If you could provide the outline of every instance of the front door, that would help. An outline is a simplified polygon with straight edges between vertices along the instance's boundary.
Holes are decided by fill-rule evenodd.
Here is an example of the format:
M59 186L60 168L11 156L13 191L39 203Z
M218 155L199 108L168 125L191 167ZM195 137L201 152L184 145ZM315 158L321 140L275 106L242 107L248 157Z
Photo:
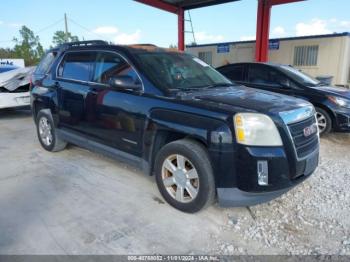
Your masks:
M141 85L141 81L135 69L119 54L112 52L105 52L101 51L96 53L96 59L93 71L92 82L86 99L87 103L86 116L92 128L92 136L103 143L125 152L138 156L142 155L142 137L145 121L145 116L144 112L140 112L143 98L139 91L134 91L122 88L117 89L110 86L109 82L112 77L123 76L129 76L133 78L135 83Z

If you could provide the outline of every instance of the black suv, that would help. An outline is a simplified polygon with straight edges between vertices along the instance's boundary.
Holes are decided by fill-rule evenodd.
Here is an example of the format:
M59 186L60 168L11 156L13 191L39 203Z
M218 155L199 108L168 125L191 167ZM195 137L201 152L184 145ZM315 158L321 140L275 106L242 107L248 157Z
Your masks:
M217 70L233 81L240 84L251 87L279 93L304 99L312 103L315 107L320 134L327 134L332 130L350 132L350 90L328 86L327 85L288 65L269 63L238 63L219 67Z
M48 52L33 75L31 97L32 110L40 143L46 150L54 152L63 150L69 142L126 161L139 167L149 174L155 174L159 190L168 203L178 209L187 212L196 212L214 201L216 196L222 206L241 206L254 205L276 198L309 177L317 167L319 156L319 141L314 108L310 103L285 96L234 85L228 79L199 59L189 54L162 49L150 45L136 46L117 46L98 41L65 44Z

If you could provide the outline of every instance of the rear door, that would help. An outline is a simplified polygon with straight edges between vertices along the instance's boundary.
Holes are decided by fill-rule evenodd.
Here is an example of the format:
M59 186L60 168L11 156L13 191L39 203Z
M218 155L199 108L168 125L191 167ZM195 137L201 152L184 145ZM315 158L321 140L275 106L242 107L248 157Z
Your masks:
M87 108L91 107L87 103L86 98L89 92L90 87L89 83L91 79L93 65L95 58L95 53L88 51L72 51L65 54L60 63L57 70L57 76L55 84L58 90L59 102L59 119L60 127L66 128L85 134L91 134L91 127L86 114Z

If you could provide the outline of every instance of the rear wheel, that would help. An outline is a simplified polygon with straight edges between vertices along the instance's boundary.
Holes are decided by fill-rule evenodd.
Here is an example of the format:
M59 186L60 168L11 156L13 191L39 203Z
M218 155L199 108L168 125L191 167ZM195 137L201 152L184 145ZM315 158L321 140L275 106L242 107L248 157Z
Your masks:
M62 150L66 147L67 143L58 137L55 131L54 125L51 114L50 114L44 110L41 110L38 114L36 120L37 118L36 126L37 124L37 132L38 138L42 146L45 150L53 152L57 152Z
M196 212L213 203L215 196L215 184L212 169L209 158L205 149L202 145L194 141L185 139L173 142L166 145L161 149L157 156L155 164L156 179L159 190L162 195L167 202L174 207L184 212L192 213Z
M331 131L332 127L332 122L331 118L327 112L324 109L316 107L316 114L317 122L320 134L320 135L324 135L329 133Z

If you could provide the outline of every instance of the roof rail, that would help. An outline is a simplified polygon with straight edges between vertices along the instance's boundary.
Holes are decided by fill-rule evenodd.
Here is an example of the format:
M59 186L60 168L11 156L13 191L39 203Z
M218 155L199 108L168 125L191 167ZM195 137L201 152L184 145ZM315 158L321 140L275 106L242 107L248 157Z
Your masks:
M108 45L108 42L101 40L90 40L88 41L84 41L70 42L62 44L58 47L61 49L66 49L72 47L86 46L97 45Z

